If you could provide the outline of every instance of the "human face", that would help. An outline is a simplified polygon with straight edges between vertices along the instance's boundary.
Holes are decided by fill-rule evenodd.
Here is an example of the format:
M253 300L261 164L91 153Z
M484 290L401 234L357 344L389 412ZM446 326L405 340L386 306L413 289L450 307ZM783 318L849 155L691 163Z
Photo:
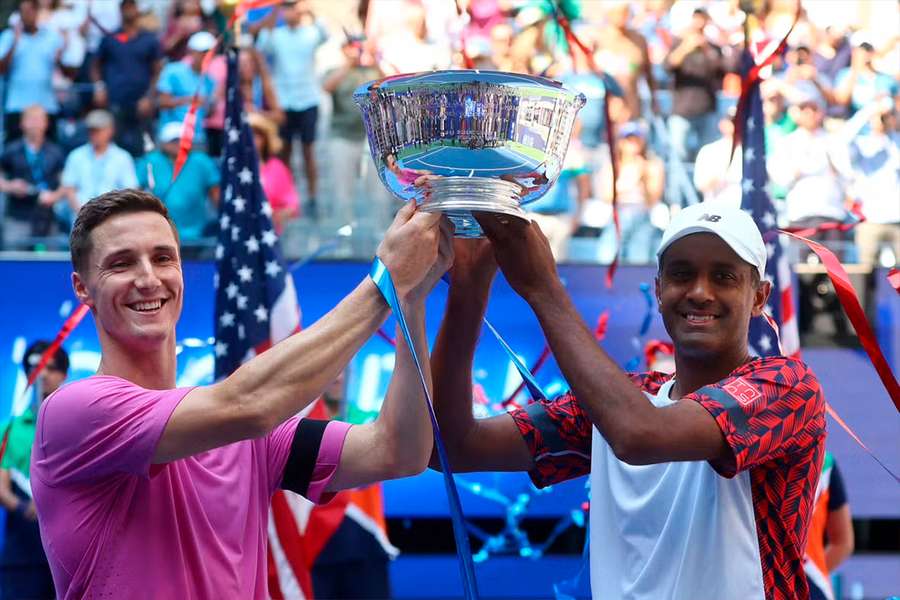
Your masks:
M111 340L119 347L144 352L159 349L165 342L174 340L175 326L180 315L183 298L183 278L176 240L167 220L157 213L147 211L116 215L103 222L91 232L92 247L86 272L73 274L73 286L79 299L92 309L102 341Z
M105 149L113 139L113 127L97 127L89 129L89 140L92 146L96 148Z
M762 282L756 287L751 265L743 260L718 236L710 233L699 233L686 236L672 244L664 253L656 283L656 294L665 327L674 342L676 354L687 358L742 361L747 355L747 338L750 318L761 314L768 296L769 282Z
M52 362L47 365L39 376L41 388L42 400L59 388L66 378L66 372L58 369Z
M32 139L39 138L43 138L46 132L48 125L48 119L45 111L39 107L32 107L23 111L21 123L21 127L25 137Z

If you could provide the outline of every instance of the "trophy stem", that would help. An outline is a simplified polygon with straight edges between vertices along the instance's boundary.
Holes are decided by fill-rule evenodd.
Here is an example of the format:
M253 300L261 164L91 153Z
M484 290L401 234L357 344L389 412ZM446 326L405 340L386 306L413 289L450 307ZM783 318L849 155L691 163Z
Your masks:
M483 237L483 233L478 223L472 215L473 212L489 212L500 213L519 218L526 219L525 211L521 208L521 188L518 184L503 180L483 177L466 177L453 176L433 179L428 185L429 190L421 204L421 209L428 212L444 212L455 225L455 237L474 238Z

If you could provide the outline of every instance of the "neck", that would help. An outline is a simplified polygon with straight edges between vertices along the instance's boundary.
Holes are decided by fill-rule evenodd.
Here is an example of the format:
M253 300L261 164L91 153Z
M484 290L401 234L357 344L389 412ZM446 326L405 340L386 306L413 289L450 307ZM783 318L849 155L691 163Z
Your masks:
M138 24L135 20L135 22L123 22L122 29L123 33L130 35L137 33L139 29Z
M711 358L702 356L686 356L676 350L675 356L676 374L676 380L671 395L672 399L678 399L703 387L721 380L750 359L746 346L737 350L734 355Z
M23 27L24 32L28 34L33 34L37 31L37 27L36 25L32 25L28 26L27 25Z
M35 148L40 148L44 141L44 136L40 134L26 134L24 139L29 146Z
M175 387L177 366L175 337L173 330L168 339L152 350L129 348L110 338L100 331L102 355L101 362L96 374L116 376L148 389L171 389Z
M102 144L98 144L92 146L94 154L99 155L105 153L109 146L109 143Z

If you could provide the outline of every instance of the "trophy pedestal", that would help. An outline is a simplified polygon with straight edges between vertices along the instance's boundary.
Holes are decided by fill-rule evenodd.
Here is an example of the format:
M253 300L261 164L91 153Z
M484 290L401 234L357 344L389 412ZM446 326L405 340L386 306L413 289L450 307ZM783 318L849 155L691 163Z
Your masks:
M444 212L455 226L455 237L468 238L480 238L484 235L472 212L488 212L499 213L527 220L525 212L521 207L521 186L505 180L480 177L468 177L452 176L436 178L428 182L425 198L420 204L421 210L428 212Z

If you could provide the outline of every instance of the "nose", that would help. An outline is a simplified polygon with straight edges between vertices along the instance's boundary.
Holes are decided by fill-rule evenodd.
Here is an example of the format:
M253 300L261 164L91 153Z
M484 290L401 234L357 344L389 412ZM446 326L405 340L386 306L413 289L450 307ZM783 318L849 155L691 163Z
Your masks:
M161 281L152 262L147 258L139 260L138 271L135 280L135 286L142 290L151 290L161 286Z
M699 305L712 301L712 288L711 283L708 278L703 274L698 274L691 283L686 294L688 300Z

